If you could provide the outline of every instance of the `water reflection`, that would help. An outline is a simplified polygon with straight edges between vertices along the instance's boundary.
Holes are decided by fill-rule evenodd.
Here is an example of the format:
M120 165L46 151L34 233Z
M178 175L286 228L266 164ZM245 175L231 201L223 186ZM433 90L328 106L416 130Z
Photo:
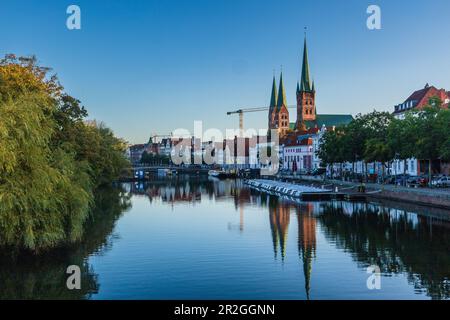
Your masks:
M27 254L14 252L5 248L0 251L0 299L84 299L96 294L101 286L98 281L98 276L88 261L88 256L102 252L111 248L114 238L113 230L116 222L127 209L131 208L130 195L120 188L111 188L100 189L95 193L96 206L85 225L85 236L81 242L68 248L62 248L41 256L34 256ZM67 275L66 270L69 265L76 265L80 267L81 273L81 290L68 290L66 286Z
M423 293L434 299L450 299L450 223L448 219L448 213L441 210L408 206L404 208L398 204L337 202L303 203L262 193L246 188L241 181L201 180L179 182L175 180L159 187L156 182L137 190L133 187L132 192L147 195L152 202L158 196L163 201L173 204L184 201L193 202L201 201L203 195L218 202L232 199L240 215L239 230L244 232L244 213L247 206L261 207L268 212L274 259L284 261L286 257L290 220L295 214L298 233L297 237L299 262L303 270L306 298L310 298L311 277L313 262L316 258L317 246L317 234L319 226L328 242L350 254L361 270L376 263L381 269L383 276L390 276L398 274L404 274L417 293ZM237 226L229 225L230 230Z
M253 250L255 245L252 240L268 239L267 245L258 249L259 255L245 257L245 268L256 272L248 274L255 277L257 285L253 290L274 290L266 280L270 277L266 274L275 270L284 274L273 279L288 279L283 288L287 290L298 290L297 284L301 282L304 294L288 296L298 298L320 298L324 296L324 288L320 283L329 280L317 264L322 261L329 261L320 247L330 247L350 257L360 270L364 270L368 265L377 264L386 278L395 275L403 276L417 293L436 299L450 299L450 223L447 212L389 203L314 202L306 203L263 193L247 188L240 180L220 180L197 177L177 177L156 179L150 183L132 183L99 191L96 196L96 208L85 228L85 237L81 243L43 257L32 257L14 254L0 249L0 299L73 299L94 298L102 289L102 274L98 275L90 259L108 255L118 237L115 230L116 224L131 205L133 198L138 199L142 212L139 222L155 223L153 231L159 235L170 234L166 241L177 245L176 233L158 228L172 228L173 219L188 218L195 210L192 205L203 205L208 211L218 208L221 215L229 212L229 204L239 216L238 222L228 222L228 230L223 239L252 235L245 238L247 242L239 242L238 246ZM242 258L230 242L215 242L226 247L217 248L213 246L195 249L189 254L189 246L185 247L186 260L178 260L179 252L175 250L176 258L169 254L170 250L164 250L166 265L158 264L159 259L144 259L140 254L150 251L150 236L133 247L136 252L136 260L130 260L135 268L132 275L143 273L143 277L150 277L154 271L177 266L173 261L181 262L195 260L195 255L205 251L205 257L212 257L207 265L212 268L229 263L243 263ZM67 291L65 284L67 277L65 270L71 264L79 265L82 270L82 290ZM168 277L163 285L165 297L180 291L190 297L190 288L195 285L194 279L181 278L175 287ZM144 214L162 206L173 210L181 206L184 217L174 215L166 220L164 215L153 221L154 216ZM293 258L296 272L276 268L291 263ZM121 272L127 268L113 258L114 266ZM215 241L215 233L204 234L206 241ZM254 228L260 217L267 228ZM124 282L136 280L124 271ZM212 220L194 223L207 228ZM264 266L253 263L265 256ZM127 227L121 232L134 232L136 227ZM156 248L163 244L170 248L170 244L155 241ZM264 297L279 298L280 292ZM129 242L123 241L122 248L128 249ZM215 283L217 274L212 271L211 276ZM349 273L349 284L354 280L353 274ZM203 265L197 262L190 267L196 268ZM237 288L242 285L236 282L231 288ZM221 249L226 256L216 255ZM228 265L224 272L233 272ZM329 265L327 270L333 271L334 266ZM241 275L230 274L231 279ZM260 255L268 250L269 256ZM148 207L142 206L148 199ZM220 217L208 215L208 219ZM104 296L108 298L108 292L103 291ZM137 298L148 298L145 294ZM130 235L120 233L124 238ZM187 224L184 229L190 230ZM236 298L240 297L236 290ZM149 261L156 263L148 265Z
M339 247L351 252L354 259L363 266L377 264L385 275L405 273L409 282L413 285L417 292L424 292L429 296L435 299L450 299L450 225L449 221L414 214L405 210L391 208L374 204L331 203L323 205L318 219L324 228L327 238Z

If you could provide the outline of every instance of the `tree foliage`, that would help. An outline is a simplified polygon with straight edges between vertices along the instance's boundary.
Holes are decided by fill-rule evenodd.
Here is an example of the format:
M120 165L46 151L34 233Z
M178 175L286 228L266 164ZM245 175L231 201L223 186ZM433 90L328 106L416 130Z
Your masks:
M429 101L428 105L421 109L407 112L404 119L395 119L390 113L374 111L364 115L358 114L354 120L347 125L325 133L322 138L318 155L322 160L324 164L332 164L346 162L353 162L363 160L367 163L374 162L387 163L394 159L405 160L409 158L427 159L431 164L431 160L440 159L446 161L450 161L450 110L442 107L442 102L433 96Z
M78 100L67 95L54 75L49 75L49 69L38 66L35 58L17 58L10 54L0 61L0 245L21 249L27 249L35 252L78 241L83 233L83 226L92 205L94 187L115 179L126 164L124 156L124 142L114 137L111 131L103 125L87 124L83 121L88 114Z

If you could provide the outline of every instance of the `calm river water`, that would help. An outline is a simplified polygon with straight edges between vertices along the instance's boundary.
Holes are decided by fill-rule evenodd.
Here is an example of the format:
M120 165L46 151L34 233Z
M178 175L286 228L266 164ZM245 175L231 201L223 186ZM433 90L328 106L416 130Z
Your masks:
M171 179L157 179L150 183L132 183L97 192L97 209L86 226L86 237L81 244L41 258L13 258L6 254L0 254L0 299L35 299L39 298L96 299L432 299L450 299L450 212L391 204L335 202L318 202L304 203L251 190L238 180L221 181L179 176ZM70 291L66 287L66 268L70 265L79 265L82 272L81 290ZM369 290L367 268L372 264L381 269L380 288Z

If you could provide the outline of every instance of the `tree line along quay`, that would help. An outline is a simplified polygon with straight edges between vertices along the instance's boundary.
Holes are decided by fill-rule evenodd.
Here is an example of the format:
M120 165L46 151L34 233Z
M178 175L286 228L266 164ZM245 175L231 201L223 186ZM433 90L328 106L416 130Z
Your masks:
M42 253L50 249L70 245L82 240L85 230L85 223L95 206L94 195L96 190L116 179L129 163L124 154L126 147L125 141L114 136L113 132L103 124L86 120L88 113L79 100L67 94L51 69L37 65L36 57L17 57L13 55L6 55L0 62L0 246L18 252Z
M321 137L321 146L317 153L324 165L333 166L337 164L340 168L340 176L343 176L343 164L352 163L352 173L355 173L356 168L355 164L359 162L363 164L363 173L366 178L371 174L367 168L369 163L380 163L382 170L382 180L383 184L386 169L390 168L394 161L400 161L404 163L402 172L396 174L406 174L407 160L413 158L426 160L427 166L424 171L428 174L428 181L431 185L433 170L433 161L446 162L450 161L450 110L441 107L445 104L437 97L431 97L427 105L422 108L407 111L402 119L394 117L391 113L374 111L364 115L360 114L347 125L339 126L334 130L328 131Z

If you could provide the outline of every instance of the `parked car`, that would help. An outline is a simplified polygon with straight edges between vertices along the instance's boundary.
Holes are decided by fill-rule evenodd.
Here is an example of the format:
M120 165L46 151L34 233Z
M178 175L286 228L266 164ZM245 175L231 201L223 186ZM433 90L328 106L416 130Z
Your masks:
M407 186L412 187L418 187L420 184L419 179L421 178L418 176L412 176L407 179Z
M419 179L419 186L424 187L428 186L429 182L429 180L428 176L420 176Z
M435 187L450 187L450 177L442 176L440 177L438 177L432 180L431 184Z
M388 184L389 183L397 185L405 185L410 177L410 175L408 174L400 174L398 175L390 176Z

